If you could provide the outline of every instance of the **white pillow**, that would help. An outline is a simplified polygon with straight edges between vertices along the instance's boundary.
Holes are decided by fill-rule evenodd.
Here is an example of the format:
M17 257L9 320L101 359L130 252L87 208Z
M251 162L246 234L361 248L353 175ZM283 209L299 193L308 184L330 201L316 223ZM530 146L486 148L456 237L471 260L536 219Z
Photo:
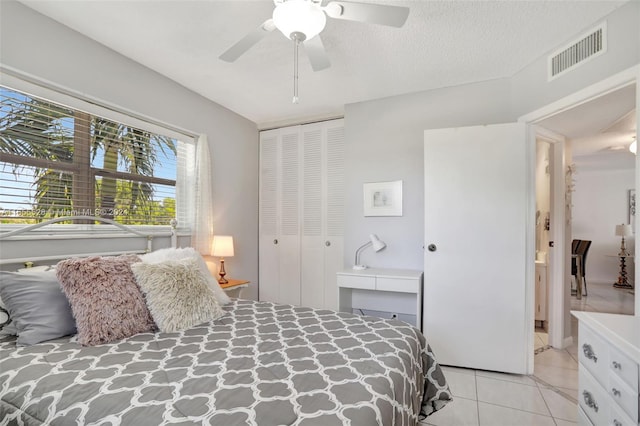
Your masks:
M220 305L227 305L231 300L225 292L220 286L218 282L210 272L203 258L198 251L191 247L187 247L185 248L167 248L161 249L139 256L143 263L155 264L167 261L168 260L178 260L192 258L196 260L201 271L206 278L208 285L213 291Z
M225 314L200 268L196 259L190 258L185 258L177 260L169 260L164 262L154 263L139 262L131 265L132 270L138 284L145 295L146 303L157 326L161 332L175 332L187 329L206 322L216 320Z

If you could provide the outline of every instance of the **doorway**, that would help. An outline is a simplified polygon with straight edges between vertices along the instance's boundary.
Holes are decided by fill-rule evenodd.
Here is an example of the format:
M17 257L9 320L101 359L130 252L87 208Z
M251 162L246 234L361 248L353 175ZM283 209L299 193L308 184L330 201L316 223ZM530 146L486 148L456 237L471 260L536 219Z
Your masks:
M535 189L536 197L535 242L535 294L534 317L535 326L534 353L544 350L548 345L548 326L549 322L548 309L548 298L549 276L548 272L551 268L550 262L553 257L548 254L552 248L549 244L551 240L550 235L552 198L551 194L552 170L551 164L552 142L537 135L536 143Z
M611 135L617 124L622 124L622 117L637 120L637 113L638 96L636 92L636 82L640 68L634 67L534 112L521 117L519 121L535 125L532 134L536 134L536 130L544 131L548 129L567 136L567 143L563 144L553 167L563 173L572 169L577 169L576 162L582 163L581 168L586 171L586 162L604 161L605 156L611 157L615 154L626 155L633 168L631 189L636 187L635 166L637 161L635 156L627 154L631 138L617 140L618 147L614 148L613 138L609 144L596 145L597 136L616 136L621 139L623 134ZM555 201L566 204L566 223L562 226L564 230L551 238L557 243L561 239L564 244L563 253L556 253L551 257L559 261L556 270L549 272L549 297L548 316L549 344L556 348L568 347L572 342L572 329L570 309L581 309L571 302L570 290L568 284L572 278L571 273L571 258L570 254L572 235L582 231L572 228L574 208L571 197L580 195L572 192L573 179L570 175L562 185L563 198L553 197ZM619 247L619 239L615 238L612 227L602 249L610 252ZM597 262L590 266L591 260L598 257L598 250L592 250L587 266L587 284L591 285L589 273L596 269ZM614 105L620 102L620 95L625 93L626 108L636 108L635 113L628 110L623 114ZM584 111L589 108L600 111L595 118L586 116ZM636 313L639 298L637 293L630 303ZM584 209L581 214L593 213L593 209ZM600 204L607 205L611 200L602 200ZM554 215L552 211L551 224L553 230ZM592 306L585 306L585 309L594 310ZM631 278L637 275L632 271ZM554 188L559 182L553 182ZM581 130L583 135L577 135ZM593 165L596 169L601 166Z
M571 169L570 184L571 196L571 208L568 225L572 241L578 240L591 242L584 258L584 283L581 287L581 294L574 290L570 295L569 309L633 315L635 311L633 290L613 287L619 276L619 260L616 256L620 249L620 238L615 235L616 224L630 224L633 219L628 210L629 195L635 188L636 156L628 150L636 135L636 83L632 83L602 95L541 121L540 125L564 136L570 149L569 162ZM628 253L635 253L635 238L631 236L626 239ZM633 262L628 262L626 269L631 282L634 274ZM572 288L576 288L576 278L571 276Z

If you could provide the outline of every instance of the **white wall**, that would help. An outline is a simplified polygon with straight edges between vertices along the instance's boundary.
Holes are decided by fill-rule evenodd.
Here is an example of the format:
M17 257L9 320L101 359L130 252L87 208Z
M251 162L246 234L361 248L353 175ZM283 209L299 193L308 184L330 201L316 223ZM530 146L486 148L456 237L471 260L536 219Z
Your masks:
M552 81L547 81L547 54L541 56L510 78L445 88L349 105L345 107L346 167L345 267L352 265L354 250L365 241L368 233L376 233L389 245L385 250L375 254L366 250L361 258L371 266L423 269L422 243L425 239L423 219L424 205L422 160L423 154L423 129L509 122L640 63L640 2L631 1L618 9L608 17L608 49L607 53ZM362 183L367 182L398 180L404 180L404 217L365 218L362 213ZM564 334L571 336L571 322L566 308Z
M76 93L116 106L195 133L207 133L212 153L214 197L215 232L234 236L236 256L225 260L229 276L257 281L258 151L258 132L255 124L225 108L208 100L149 69L12 0L1 0L0 5L0 64L4 67ZM250 297L258 297L255 284L246 295Z
M514 120L509 110L509 84L507 80L490 81L434 90L355 104L347 105L345 112L345 193L345 266L349 267L353 265L355 249L366 241L369 233L374 233L387 243L387 248L375 254L370 250L365 250L361 258L363 263L376 267L401 268L423 270L424 216L424 189L423 156L424 130L469 125L494 124ZM403 217L363 217L363 183L388 181L403 180Z
M513 110L516 116L521 116L578 91L610 76L640 63L640 1L631 1L615 11L606 18L607 24L608 46L606 53L591 59L582 65L551 81L547 81L547 64L548 54L563 46L566 42L573 41L579 34L563 42L546 54L533 61L510 79L512 88ZM586 31L602 21L600 21L584 29Z
M617 281L619 266L619 259L607 255L617 254L620 249L621 238L615 236L615 224L627 223L627 191L635 187L635 169L617 170L582 170L578 169L575 178L575 191L573 195L573 215L572 230L573 238L593 241L587 257L586 270L587 285L591 282L604 282L612 284ZM627 250L631 253L635 253L635 237L625 238ZM633 262L628 260L628 278L633 279Z

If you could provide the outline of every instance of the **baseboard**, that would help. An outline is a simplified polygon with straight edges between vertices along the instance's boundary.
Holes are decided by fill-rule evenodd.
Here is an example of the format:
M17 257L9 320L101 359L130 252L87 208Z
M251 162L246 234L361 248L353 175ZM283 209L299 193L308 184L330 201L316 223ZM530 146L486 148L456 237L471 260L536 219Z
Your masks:
M573 336L569 336L564 339L563 345L563 349L569 347L573 344Z

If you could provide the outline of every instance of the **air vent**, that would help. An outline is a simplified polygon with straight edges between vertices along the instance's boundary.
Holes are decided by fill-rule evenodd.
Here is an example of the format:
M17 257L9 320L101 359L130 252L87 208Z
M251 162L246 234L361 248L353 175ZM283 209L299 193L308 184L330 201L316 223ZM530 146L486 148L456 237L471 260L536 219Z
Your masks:
M606 52L607 45L606 42L606 22L604 22L588 33L581 36L576 40L557 50L548 58L548 66L549 72L548 79L551 80L583 64L588 60L598 56Z

